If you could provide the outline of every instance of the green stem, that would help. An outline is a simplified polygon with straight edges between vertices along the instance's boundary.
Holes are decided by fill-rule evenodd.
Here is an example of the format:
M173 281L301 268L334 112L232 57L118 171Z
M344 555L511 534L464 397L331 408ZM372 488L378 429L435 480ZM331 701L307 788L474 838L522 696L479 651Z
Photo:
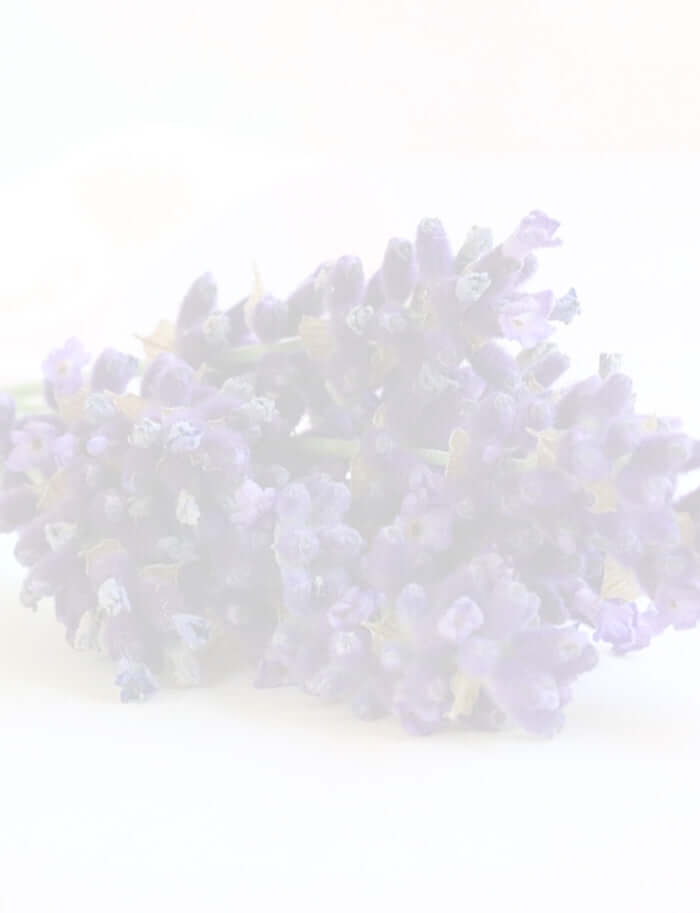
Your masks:
M359 452L360 442L356 440L343 439L304 434L292 439L296 446L306 454L330 457L351 460ZM420 459L429 464L440 467L446 467L448 460L448 451L428 448L418 448L414 452Z
M242 366L256 364L268 354L287 354L302 351L302 345L300 336L282 338L274 343L261 343L235 347L227 351L222 361L228 369Z
M447 451L431 448L418 448L415 452L423 461L429 464L443 468L447 466L449 455Z
M304 434L291 438L295 448L308 455L331 457L350 460L354 458L358 452L360 447L359 441L346 439L325 437L308 434Z
M38 384L32 385L27 384L20 387L14 388L8 391L14 398L18 412L26 414L40 413L46 411L48 407L44 399L43 386Z
M43 384L39 382L32 382L13 386L8 392L16 399L43 397Z

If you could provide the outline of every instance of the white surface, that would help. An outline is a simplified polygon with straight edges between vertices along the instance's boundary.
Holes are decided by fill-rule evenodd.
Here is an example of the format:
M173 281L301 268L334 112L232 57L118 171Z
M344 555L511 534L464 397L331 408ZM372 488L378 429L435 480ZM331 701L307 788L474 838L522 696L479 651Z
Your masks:
M192 278L212 268L228 304L248 292L253 258L273 290L283 294L322 258L354 250L374 265L389 234L411 234L421 215L441 215L456 242L473 222L491 224L501 237L532 207L561 219L566 246L543 257L543 282L579 291L585 314L564 336L579 374L595 370L599 349L621 350L639 389L640 408L680 414L700 434L697 373L700 227L697 21L688 2L509 0L457 3L450 0L364 0L346 5L307 0L247 4L10 0L0 51L4 137L0 145L1 381L33 378L46 348L79 331L90 347L130 340L172 311ZM585 910L692 913L700 908L697 878L700 739L700 631L666 635L643 655L607 662L579 683L564 734L547 743L517 735L408 738L391 722L365 724L292 692L255 692L241 679L210 691L163 693L145 706L119 705L110 668L91 655L72 653L46 607L33 617L12 598L18 572L3 558L0 624L0 909L1 913L148 911L436 910L576 912Z
M693 261L700 246L699 119L700 58L696 52L697 13L687 0L622 0L358 0L350 4L305 0L226 4L216 0L125 0L117 5L76 0L9 0L0 56L0 88L3 93L3 141L0 145L0 314L4 318L0 380L33 375L45 349L79 330L93 347L151 329L153 321L172 311L195 274L213 268L229 304L249 291L253 258L274 290L283 294L322 258L353 250L375 263L389 234L411 234L422 215L440 215L457 241L473 222L492 224L500 236L531 208L542 207L561 220L567 248L548 258L558 282L577 286L599 344L637 352L662 334L660 358L682 347L689 357L688 320L696 312L700 283Z
M591 910L697 911L698 764L700 760L700 716L698 709L700 631L668 634L644 654L606 661L578 684L565 731L551 742L516 734L450 734L415 740L403 734L394 721L358 722L341 707L324 705L291 690L255 691L242 676L211 690L164 692L145 705L119 705L110 665L94 655L70 651L47 605L34 617L8 596L0 620L0 813L0 909L5 913L147 910L412 910L440 909L578 911Z

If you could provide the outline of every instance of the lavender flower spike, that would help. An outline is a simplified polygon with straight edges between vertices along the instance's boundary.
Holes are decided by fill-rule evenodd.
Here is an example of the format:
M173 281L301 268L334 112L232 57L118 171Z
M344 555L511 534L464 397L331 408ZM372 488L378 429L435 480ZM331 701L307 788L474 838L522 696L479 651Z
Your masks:
M42 364L48 412L38 415L0 397L0 531L16 533L15 559L27 569L20 600L30 608L51 599L70 644L103 650L116 665L116 684L123 702L146 700L161 686L198 684L243 663L257 687L294 686L325 701L346 703L362 720L390 714L413 734L514 725L545 738L560 732L579 677L594 669L603 650L619 655L647 647L668 628L685 629L700 621L700 496L675 496L682 477L697 466L700 447L674 420L637 414L633 384L616 356L604 355L591 375L572 383L566 376L571 361L556 343L558 327L580 311L574 289L561 296L531 283L539 267L535 251L559 245L557 221L535 209L498 245L487 228L473 226L455 257L443 222L427 217L416 227L415 242L393 236L368 274L357 256L327 259L287 295L259 290L223 311L212 276L196 278L135 387L138 366L133 356L108 348L98 355L84 384L87 356L76 338L50 354Z

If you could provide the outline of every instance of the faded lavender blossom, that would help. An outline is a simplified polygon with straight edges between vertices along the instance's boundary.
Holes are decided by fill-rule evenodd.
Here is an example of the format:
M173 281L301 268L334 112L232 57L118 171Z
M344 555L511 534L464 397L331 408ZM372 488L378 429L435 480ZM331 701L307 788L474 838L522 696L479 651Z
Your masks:
M72 336L62 347L52 351L43 362L42 367L45 381L54 396L64 396L76 393L82 385L82 370L89 361L89 356L78 338Z
M273 491L254 481L262 467L252 460L251 446L276 419L275 408L254 394L254 385L213 387L197 380L191 367L172 353L162 353L148 365L141 381L141 393L122 394L135 373L134 357L107 349L96 359L88 386L78 386L75 409L16 419L8 408L8 441L0 506L3 529L20 531L14 555L28 570L20 598L29 607L51 596L70 643L101 649L118 663L117 683L124 701L147 697L162 679L190 685L198 680L200 660L217 637L224 642L234 634L227 613L230 604L260 600L258 615L245 633L249 640L268 628L273 606L261 601L257 575L268 576L275 566L270 550Z
M47 414L18 416L10 399L0 400L0 440L4 465L0 503L0 530L18 532L15 556L28 569L21 600L30 607L51 596L71 643L103 650L114 657L122 700L144 700L164 681L196 684L212 656L253 662L257 686L295 685L327 701L345 701L363 719L393 713L411 733L425 734L445 727L494 729L510 722L545 736L560 730L576 678L596 666L601 646L619 654L643 648L668 627L689 628L700 620L699 493L676 498L678 476L700 465L700 443L687 436L675 420L637 414L632 383L616 355L602 354L597 374L566 385L569 358L555 344L557 324L570 323L581 310L576 293L534 288L538 249L558 246L558 222L534 210L498 245L487 228L474 225L456 254L443 224L434 217L421 220L414 239L390 238L379 266L368 273L354 254L323 262L284 299L266 290L257 275L252 293L223 310L211 275L200 276L187 291L172 326L165 322L147 342L148 357L137 393L135 358L110 348L99 354L85 383L86 355L75 339L44 361Z

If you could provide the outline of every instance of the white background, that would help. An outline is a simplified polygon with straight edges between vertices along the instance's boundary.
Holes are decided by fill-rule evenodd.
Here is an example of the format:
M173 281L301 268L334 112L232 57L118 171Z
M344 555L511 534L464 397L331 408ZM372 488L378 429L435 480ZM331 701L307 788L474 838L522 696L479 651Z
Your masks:
M579 374L595 370L598 350L623 351L638 388L640 408L682 415L700 433L698 386L700 82L696 16L691 3L618 0L448 2L265 3L23 2L4 6L0 58L3 136L0 145L0 382L33 379L45 350L77 332L93 351L106 342L125 344L173 311L189 282L207 268L218 277L223 304L247 293L255 260L271 290L284 294L323 258L356 251L373 267L389 234L411 235L421 215L439 215L458 244L472 223L491 224L500 237L535 206L561 219L565 247L543 256L542 277L560 293L575 285L585 313L564 335ZM669 634L645 654L607 663L580 683L564 734L548 743L516 735L407 739L390 721L368 726L294 693L252 692L242 679L209 692L165 693L144 707L118 705L107 665L68 649L47 607L33 617L13 599L18 573L5 558L0 633L0 910L15 913L42 910L408 910L468 907L474 910L698 910L700 632Z

